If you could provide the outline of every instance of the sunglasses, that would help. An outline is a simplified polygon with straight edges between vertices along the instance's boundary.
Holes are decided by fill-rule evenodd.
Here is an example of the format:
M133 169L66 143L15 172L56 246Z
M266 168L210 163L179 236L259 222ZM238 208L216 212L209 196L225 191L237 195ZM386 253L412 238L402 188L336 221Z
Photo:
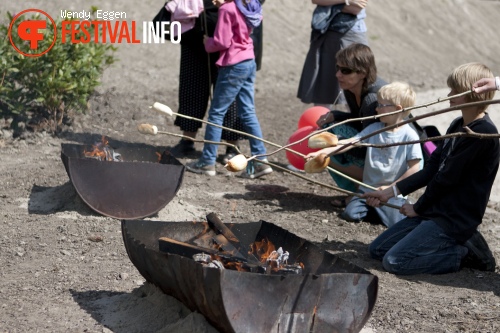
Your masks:
M381 108L395 106L394 104L383 104L377 103L377 108Z
M344 75L348 75L359 71L350 68L348 67L344 67L336 65L336 70L341 72Z

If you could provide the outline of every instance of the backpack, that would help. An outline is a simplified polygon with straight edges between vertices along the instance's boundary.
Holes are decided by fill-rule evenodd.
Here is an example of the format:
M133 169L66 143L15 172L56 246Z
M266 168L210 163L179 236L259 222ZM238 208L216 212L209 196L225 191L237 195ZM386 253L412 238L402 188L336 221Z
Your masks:
M422 127L415 121L415 122L410 123L418 133L420 140L424 140L430 137L440 136L441 135L439 131L435 126L431 125ZM424 166L425 165L434 151L442 140L438 140L436 141L429 141L421 143L421 146L423 157ZM413 118L411 114L410 114L409 118Z

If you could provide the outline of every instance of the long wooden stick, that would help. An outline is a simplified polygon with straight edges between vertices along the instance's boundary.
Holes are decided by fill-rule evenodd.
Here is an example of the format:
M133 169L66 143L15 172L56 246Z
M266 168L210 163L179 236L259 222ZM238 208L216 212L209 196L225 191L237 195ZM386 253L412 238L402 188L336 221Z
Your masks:
M348 147L352 145L356 144L368 138L391 129L393 129L412 122L425 118L444 113L452 111L460 110L464 108L476 107L481 106L493 104L500 104L500 99L495 100L483 101L462 104L447 108L438 110L421 115L408 119L402 121L393 125L387 126L362 137L347 144L340 148L336 153L338 153L344 150Z
M209 125L233 132L238 134L256 139L275 147L282 148L282 146L251 134L240 131L233 129L220 125L209 122L205 120L177 113L170 110L168 114L179 116L179 117L196 121ZM327 169L353 182L357 184L373 190L377 189L367 184L365 184L353 178L348 176L333 168L328 165ZM296 151L289 148L283 148L292 153L300 156L304 158L306 155ZM251 160L257 157L257 155L253 155L247 160ZM165 112L158 110L160 112L167 114ZM169 134L168 132L164 132L164 134ZM215 144L220 144L219 142Z

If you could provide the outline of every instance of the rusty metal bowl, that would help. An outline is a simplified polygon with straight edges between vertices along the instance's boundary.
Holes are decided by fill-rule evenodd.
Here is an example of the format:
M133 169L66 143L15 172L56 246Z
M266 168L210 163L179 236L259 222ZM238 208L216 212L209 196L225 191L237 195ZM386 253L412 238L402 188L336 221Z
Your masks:
M61 157L68 175L76 191L82 200L93 210L103 215L119 219L138 219L150 216L156 213L168 204L173 198L181 186L185 167L171 155L159 161L159 156L165 152L164 148L141 144L123 143L113 146L114 151L121 154L123 161L104 161L85 157L83 152L92 150L92 145L68 144L62 143Z
M247 223L226 224L244 245L266 237L274 244L281 246L290 252L290 259L304 263L304 272L298 275L271 275L205 267L191 258L173 253L162 252L159 248L159 237L167 237L183 242L197 237L205 228L204 223L180 222L164 222L144 220L122 220L122 232L125 245L129 258L144 278L160 288L167 294L176 298L192 310L202 313L211 324L222 332L301 332L359 332L369 318L377 298L378 278L367 271L321 249L313 244L273 224L263 221Z

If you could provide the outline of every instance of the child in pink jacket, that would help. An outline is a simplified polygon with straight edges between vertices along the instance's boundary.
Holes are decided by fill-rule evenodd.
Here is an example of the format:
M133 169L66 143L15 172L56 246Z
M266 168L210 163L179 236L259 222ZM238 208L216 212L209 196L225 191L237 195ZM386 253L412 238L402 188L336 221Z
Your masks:
M219 52L220 56L216 63L220 68L208 117L208 122L215 124L222 125L224 117L230 104L236 99L238 108L238 113L246 132L262 139L262 131L255 112L254 101L254 86L256 71L254 56L253 43L250 37L251 29L260 25L262 18L262 10L258 0L236 0L232 1L214 0L214 4L219 7L219 16L213 37L205 37L205 48L208 53ZM212 176L216 175L215 166L218 144L205 143L202 155L200 159L187 165L187 169L193 172ZM258 161L249 164L243 177L256 178L268 174L274 170L269 166ZM222 129L211 125L207 125L205 136L206 141L220 142ZM266 153L266 149L262 141L249 137L251 155L260 155Z

